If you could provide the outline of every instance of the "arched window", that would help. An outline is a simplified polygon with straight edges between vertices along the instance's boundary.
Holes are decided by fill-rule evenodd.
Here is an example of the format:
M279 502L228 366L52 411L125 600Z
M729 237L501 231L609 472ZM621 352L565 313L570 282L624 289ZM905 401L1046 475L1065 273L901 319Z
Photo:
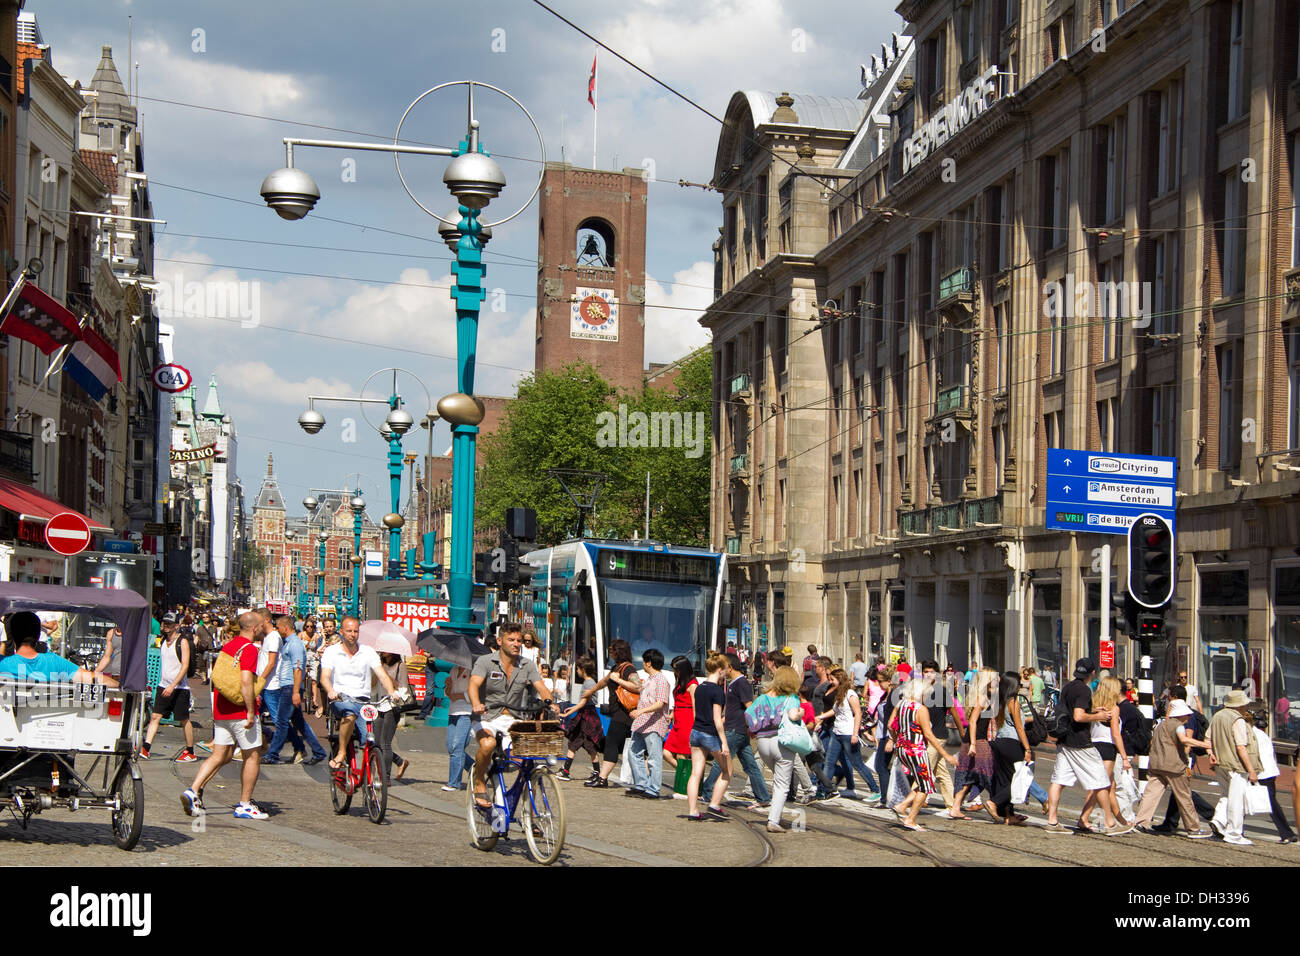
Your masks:
M613 227L603 219L589 218L579 224L576 234L576 264L581 267L613 268L615 260L615 237Z

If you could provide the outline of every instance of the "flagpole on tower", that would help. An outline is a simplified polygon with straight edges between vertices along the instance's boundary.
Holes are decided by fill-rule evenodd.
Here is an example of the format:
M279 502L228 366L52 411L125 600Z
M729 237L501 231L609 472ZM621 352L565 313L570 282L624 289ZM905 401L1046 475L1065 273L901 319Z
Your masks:
M593 107L593 154L592 169L597 168L597 122L598 116L597 93L597 53L594 53L591 73L589 79L589 91L588 99Z

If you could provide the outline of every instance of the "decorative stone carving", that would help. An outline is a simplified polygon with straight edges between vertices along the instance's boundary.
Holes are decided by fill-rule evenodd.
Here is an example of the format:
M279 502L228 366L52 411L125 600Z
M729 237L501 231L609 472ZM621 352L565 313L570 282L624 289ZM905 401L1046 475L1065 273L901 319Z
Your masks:
M771 120L772 124L783 124L794 125L799 123L799 119L792 107L794 101L788 92L783 92L776 98L777 108L772 115Z
M1008 452L1004 469L1003 492L1008 491L1013 492L1017 490L1017 469L1016 454L1014 449Z
M802 159L807 160L813 159L816 155L816 150L810 143L806 142L800 144L796 150L797 155Z

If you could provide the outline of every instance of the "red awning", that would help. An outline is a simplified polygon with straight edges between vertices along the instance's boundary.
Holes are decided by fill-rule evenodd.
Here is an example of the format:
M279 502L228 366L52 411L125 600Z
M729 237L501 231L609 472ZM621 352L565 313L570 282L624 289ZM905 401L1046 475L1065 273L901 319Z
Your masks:
M65 512L81 513L41 494L30 487L8 479L0 478L0 507L17 513L21 520L28 520L44 524L55 515ZM112 534L114 530L82 515L88 522L92 532Z

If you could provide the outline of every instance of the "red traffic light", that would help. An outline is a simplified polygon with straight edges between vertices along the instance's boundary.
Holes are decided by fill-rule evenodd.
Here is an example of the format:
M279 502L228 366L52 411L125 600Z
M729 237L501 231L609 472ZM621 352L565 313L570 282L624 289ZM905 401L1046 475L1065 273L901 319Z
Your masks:
M1147 608L1162 608L1171 600L1174 587L1174 576L1171 572L1174 564L1173 530L1169 522L1160 516L1148 513L1138 516L1128 531L1128 590L1136 602Z

